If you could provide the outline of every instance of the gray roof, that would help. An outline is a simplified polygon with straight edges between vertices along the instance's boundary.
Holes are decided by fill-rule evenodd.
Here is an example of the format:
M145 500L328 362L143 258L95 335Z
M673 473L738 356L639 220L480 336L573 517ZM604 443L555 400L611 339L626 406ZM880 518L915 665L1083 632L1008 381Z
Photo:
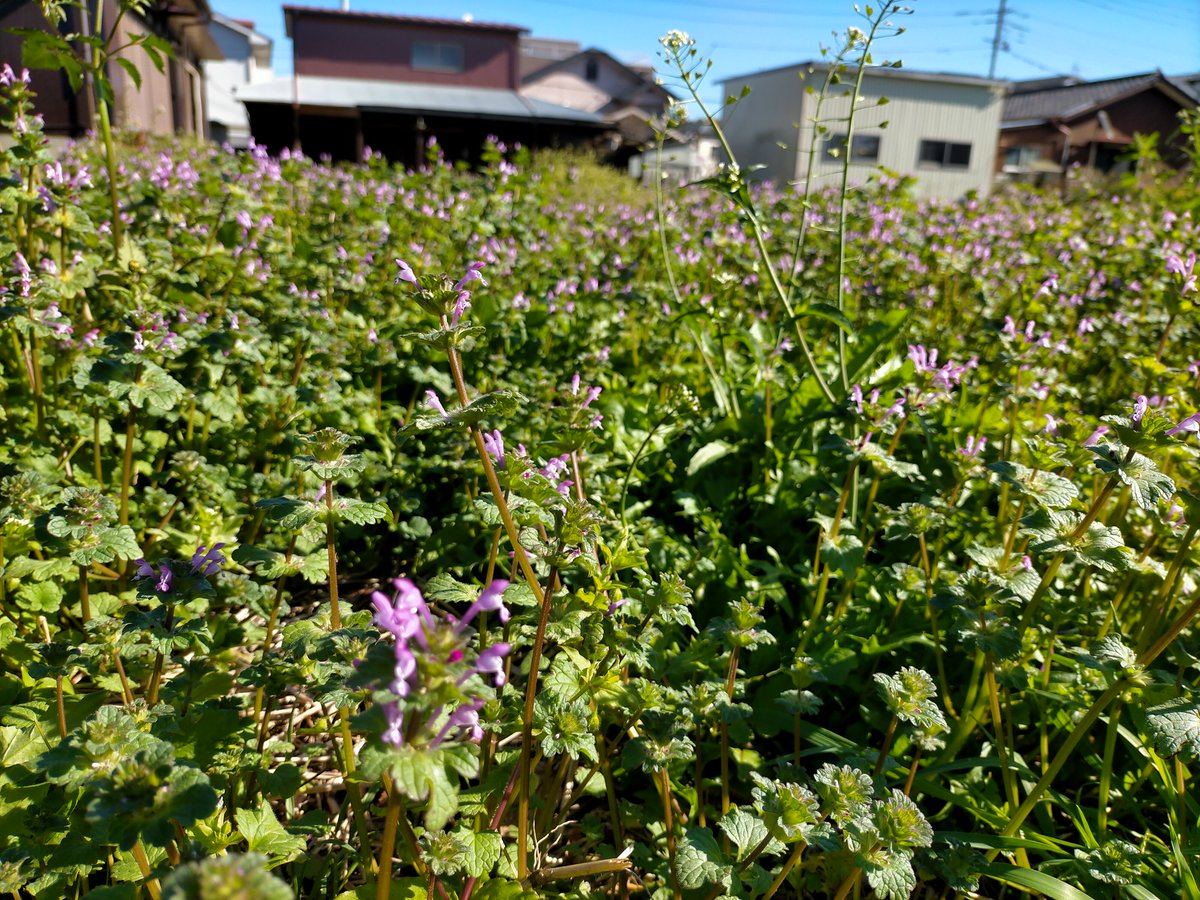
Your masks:
M963 74L919 71L880 65L867 66L864 74L871 77L930 82L996 88L1007 86L1008 82ZM725 85L768 74L784 71L802 71L825 72L831 64L823 61L807 61L749 73L722 79ZM852 74L855 68L852 64L846 70Z
M391 111L469 117L505 118L604 126L604 120L598 115L523 96L513 90L332 77L300 76L241 86L237 90L237 98L246 103L283 104L291 105L297 94L300 106Z
M1149 89L1158 88L1182 103L1195 102L1189 93L1172 84L1159 71L1136 75L1038 90L1023 90L1019 87L1005 99L1002 115L1002 126L1043 122L1050 119L1068 120L1108 105L1116 101Z

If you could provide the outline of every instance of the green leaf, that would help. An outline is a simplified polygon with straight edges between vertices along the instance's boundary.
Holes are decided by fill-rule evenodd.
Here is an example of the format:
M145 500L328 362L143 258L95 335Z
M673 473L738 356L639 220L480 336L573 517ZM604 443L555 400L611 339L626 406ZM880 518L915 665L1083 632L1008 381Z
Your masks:
M56 612L60 609L65 592L61 585L53 580L39 583L24 583L16 592L17 605L24 609L36 613L49 613Z
M846 532L839 535L835 538L826 537L822 542L820 554L822 561L849 578L862 564L864 559L864 544L854 533Z
M276 861L287 861L296 858L304 850L306 843L304 838L288 833L279 822L269 804L264 803L257 811L248 809L239 809L234 813L238 831L247 842L249 851L263 853L271 857Z
M118 56L110 56L109 59L122 67L133 82L136 89L140 91L142 83L141 74L133 63L128 59Z
M1160 471L1155 461L1139 453L1135 453L1127 462L1124 458L1116 459L1100 454L1098 448L1092 448L1098 455L1097 466L1102 472L1115 475L1130 488L1131 495L1137 504L1144 509L1153 509L1161 502L1169 499L1175 493L1176 487L1174 481Z
M1200 757L1200 704L1183 696L1145 710L1147 728L1157 751L1164 756L1173 756L1185 751L1191 757Z
M1009 864L993 862L981 868L980 873L1003 883L1027 890L1036 895L1047 897L1051 900L1093 900L1089 895L1058 879L1037 870Z
M367 502L352 498L345 498L335 502L334 506L335 514L339 520L359 525L372 524L387 519L391 512L385 503Z
M1015 493L1033 503L1046 508L1065 508L1071 505L1079 494L1078 487L1071 481L1053 473L1030 468L1004 459L988 465L988 469L995 473L1002 481L1015 488Z
M863 870L868 882L878 897L888 900L907 900L916 885L916 876L911 863L912 855L909 850L891 850L879 848L865 854L858 854L856 858Z
M318 510L314 503L287 497L275 497L260 500L255 503L256 508L264 509L267 518L274 522L278 522L282 527L292 530L298 530L306 525L316 517Z
M726 456L735 450L734 446L722 440L717 440L709 443L702 447L693 454L687 466L687 475L691 476L707 466Z
M503 854L503 841L499 832L493 831L476 832L468 828L455 830L455 836L463 847L463 863L467 876L479 878L489 875Z
M814 303L796 311L796 319L799 320L810 316L824 319L835 324L847 335L853 337L855 333L851 320L833 305L825 303Z
M733 868L710 831L706 828L689 827L677 850L676 865L680 886L687 890L697 890L709 884L716 884L728 888L731 882Z
M435 413L418 415L404 427L403 431L414 430L421 431L473 425L480 423L485 419L502 418L515 412L526 400L519 392L508 390L502 390L480 396L463 408L452 410L445 415Z
M750 811L741 807L734 807L717 822L722 831L737 847L736 861L740 862L768 836L767 826ZM784 846L777 842L771 842L763 852L779 852Z

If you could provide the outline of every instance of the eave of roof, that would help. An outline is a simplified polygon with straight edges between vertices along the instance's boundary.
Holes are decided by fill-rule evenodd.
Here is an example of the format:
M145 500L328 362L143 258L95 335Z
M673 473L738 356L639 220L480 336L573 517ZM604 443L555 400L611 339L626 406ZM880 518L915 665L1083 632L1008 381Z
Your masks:
M885 78L992 88L1001 88L1009 85L1007 81L953 73L949 73L918 71L888 66L868 66L864 72L864 76ZM828 63L810 60L724 78L723 83L728 84L779 72L794 71L826 72L829 67Z
M551 73L567 67L581 57L593 56L602 58L618 69L624 71L633 79L659 93L665 100L678 98L664 86L645 74L636 70L599 48L587 48L562 59L553 61L525 75L522 80L523 84L538 80Z
M463 30L505 32L517 35L528 33L529 29L522 26L503 23L493 23L441 18L358 11L344 11L339 9L319 8L288 4L284 4L285 30L288 37L292 37L292 18L294 14L315 17L371 21L427 27L454 28Z
M586 127L604 128L606 124L601 116L524 96L512 90L361 79L300 76L244 85L238 88L235 96L244 103L279 104L291 105L296 101L301 106L399 112L477 118L481 117L571 124Z

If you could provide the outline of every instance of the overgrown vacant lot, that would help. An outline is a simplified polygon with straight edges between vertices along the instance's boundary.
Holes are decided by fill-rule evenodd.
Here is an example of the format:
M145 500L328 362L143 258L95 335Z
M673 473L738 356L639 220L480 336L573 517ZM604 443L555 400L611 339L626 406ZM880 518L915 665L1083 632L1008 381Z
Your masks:
M890 180L850 197L840 303L837 198L740 189L667 189L664 203L584 161L495 148L485 172L467 175L432 159L419 173L174 145L121 152L116 237L104 160L83 146L56 163L24 118L0 190L5 285L0 301L0 836L0 888L18 897L216 897L297 897L740 896L1016 896L1014 886L1053 896L1196 897L1198 807L1193 777L1200 746L1195 583L1197 380L1194 192L1153 185L1075 189L1070 200L1019 191L957 204L914 203ZM19 82L5 86L10 129L21 111Z

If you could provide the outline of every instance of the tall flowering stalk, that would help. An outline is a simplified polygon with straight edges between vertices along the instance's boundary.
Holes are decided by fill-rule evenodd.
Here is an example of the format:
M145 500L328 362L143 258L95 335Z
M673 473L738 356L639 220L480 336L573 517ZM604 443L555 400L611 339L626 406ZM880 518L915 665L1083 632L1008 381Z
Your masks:
M478 651L472 624L481 613L495 612L503 623L509 619L502 597L510 582L500 579L490 582L460 618L434 614L417 586L408 579L396 578L392 595L373 592L374 622L392 641L390 656L380 667L384 684L374 694L385 723L380 740L396 758L410 759L415 753L429 760L434 779L448 779L439 752L458 742L479 743L483 736L479 712L492 695L492 688L505 684L504 660L511 646L501 641ZM415 837L403 814L405 801L422 799L405 793L406 780L386 778L388 801L377 866L376 899L386 900L390 897L392 863L397 835L402 834L414 862L418 853ZM440 828L452 811L436 802L431 792L425 817L427 829Z

